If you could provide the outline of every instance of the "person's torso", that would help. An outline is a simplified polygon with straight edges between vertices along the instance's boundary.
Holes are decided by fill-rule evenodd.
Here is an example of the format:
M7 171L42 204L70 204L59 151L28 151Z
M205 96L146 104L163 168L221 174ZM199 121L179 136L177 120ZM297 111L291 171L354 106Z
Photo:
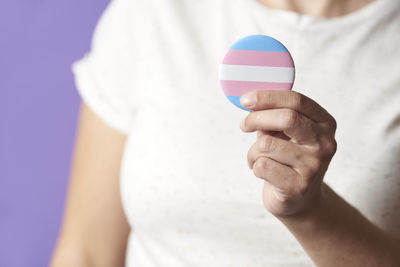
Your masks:
M400 237L400 142L398 137L400 133L400 53L397 48L400 41L400 21L392 11L376 22L361 21L358 27L351 19L335 27L299 16L299 27L277 21L278 16L269 17L270 11L262 10L256 11L257 4L240 1L162 1L149 21L154 20L149 35L152 42L144 41L140 53L145 59L129 84L135 89L135 102L139 102L125 150L121 173L121 190L123 206L132 228L127 255L127 266L312 266L312 262L286 228L264 208L261 197L263 181L255 176L247 165L247 151L255 140L255 133L242 133L238 123L248 113L235 107L225 98L218 82L218 66L231 43L246 35L253 34L271 35L284 43L292 54L296 65L296 78L294 89L314 99L331 113L338 122L337 136L338 150L326 174L325 180L337 192L375 223Z

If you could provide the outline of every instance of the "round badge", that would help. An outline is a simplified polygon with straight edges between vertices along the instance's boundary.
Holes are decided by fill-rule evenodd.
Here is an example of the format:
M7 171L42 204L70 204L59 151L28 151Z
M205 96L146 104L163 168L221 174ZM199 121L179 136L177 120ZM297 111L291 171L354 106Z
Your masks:
M279 41L271 37L264 35L250 35L239 40L232 45L224 58L219 70L219 80L224 93L231 103L244 110L253 111L240 105L240 99L243 94L253 91L268 90L291 90L295 79L295 69L293 60L287 48Z

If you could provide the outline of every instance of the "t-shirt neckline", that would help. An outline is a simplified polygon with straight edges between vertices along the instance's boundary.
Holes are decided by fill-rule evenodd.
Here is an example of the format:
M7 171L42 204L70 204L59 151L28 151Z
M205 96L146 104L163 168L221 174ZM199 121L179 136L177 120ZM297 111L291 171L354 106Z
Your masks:
M345 15L331 18L298 13L293 11L271 8L266 6L255 0L237 0L245 4L254 11L262 14L260 15L273 16L278 17L281 24L289 24L293 26L300 27L307 25L332 26L347 25L353 23L360 22L366 19L370 19L373 14L375 18L384 16L394 8L400 1L394 0L376 0L355 11Z

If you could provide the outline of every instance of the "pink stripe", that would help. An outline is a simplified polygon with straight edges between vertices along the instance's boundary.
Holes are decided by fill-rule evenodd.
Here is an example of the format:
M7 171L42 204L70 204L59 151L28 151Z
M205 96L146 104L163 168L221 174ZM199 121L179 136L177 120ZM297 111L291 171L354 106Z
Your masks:
M220 82L222 87L225 94L226 95L236 96L240 96L246 93L251 91L272 90L289 90L293 87L291 83L285 83L263 82L257 82L239 81L221 80Z
M281 52L261 51L241 50L237 50L231 49L233 50L229 50L225 57L224 56L223 64L234 65L245 65L262 66L285 67L293 67L293 61L290 54L287 52Z

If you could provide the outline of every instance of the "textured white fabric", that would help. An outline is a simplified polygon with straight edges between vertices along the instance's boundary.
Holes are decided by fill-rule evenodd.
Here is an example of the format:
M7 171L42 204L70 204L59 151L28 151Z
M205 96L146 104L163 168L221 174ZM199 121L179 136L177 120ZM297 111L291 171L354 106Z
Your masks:
M261 199L263 181L255 177L247 165L246 154L256 137L254 133L242 133L238 123L248 113L231 104L224 96L218 82L218 67L226 51L234 41L248 34L266 34L281 40L292 53L296 67L295 90L308 95L328 110L338 121L337 138L338 150L326 175L326 182L350 203L356 207L368 218L394 235L400 236L400 33L399 0L378 0L349 15L332 19L303 16L291 12L268 9L254 0L114 0L106 10L96 29L91 52L73 66L79 92L86 103L108 124L128 135L121 170L121 189L123 206L132 228L127 251L127 266L139 267L156 266L250 266L313 266L312 262L286 228L265 210Z

